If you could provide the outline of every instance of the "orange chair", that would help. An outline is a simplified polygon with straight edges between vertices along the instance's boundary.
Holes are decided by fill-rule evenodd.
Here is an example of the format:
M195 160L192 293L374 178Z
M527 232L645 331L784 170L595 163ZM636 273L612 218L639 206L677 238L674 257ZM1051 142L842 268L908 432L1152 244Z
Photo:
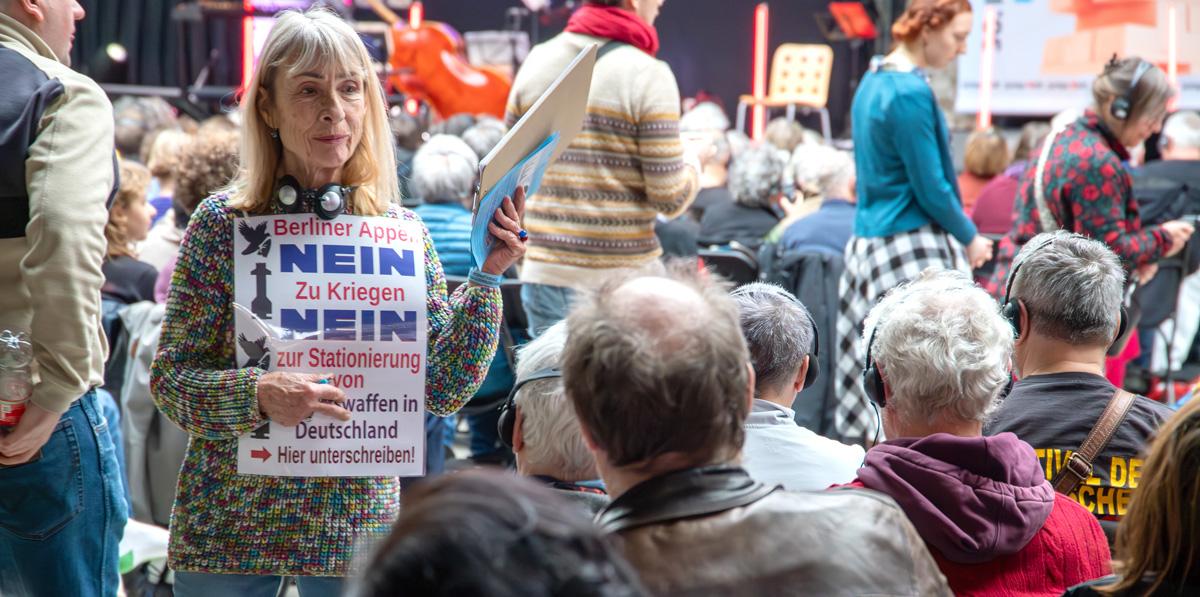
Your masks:
M798 107L806 113L814 111L820 112L822 131L827 143L832 140L829 110L826 108L833 62L833 51L830 46L819 44L783 44L775 52L772 59L767 96L759 99L752 95L740 95L737 116L737 130L744 130L746 109L751 106L763 106L769 108L786 107L788 119L794 119Z

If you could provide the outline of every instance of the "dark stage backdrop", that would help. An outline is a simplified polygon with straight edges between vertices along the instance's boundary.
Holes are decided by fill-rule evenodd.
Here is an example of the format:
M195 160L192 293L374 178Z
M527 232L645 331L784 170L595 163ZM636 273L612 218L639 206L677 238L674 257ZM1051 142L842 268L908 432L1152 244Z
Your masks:
M109 43L118 42L128 51L128 69L122 80L102 81L107 82L162 86L178 86L181 78L180 67L184 69L183 78L190 82L212 58L208 85L236 85L240 78L240 21L236 16L211 18L204 24L190 24L183 26L171 19L172 11L184 0L79 0L86 12L85 20L77 24L75 44L72 51L72 62L76 69L95 77L101 77L95 57ZM181 46L185 59L180 61ZM180 44L181 37L188 43Z
M753 16L757 0L667 0L656 23L660 35L661 49L658 57L669 63L674 71L683 96L691 96L702 89L720 97L732 120L739 95L751 92L752 80ZM770 3L769 56L782 43L826 43L813 14L826 10L827 0L777 0ZM447 22L464 31L503 27L507 9L521 4L516 0L426 0L426 17ZM862 48L855 74L851 72L851 53L848 42L830 43L834 50L834 63L829 100L835 135L843 130L850 101L849 84L852 76L857 80L865 70L872 44ZM542 37L546 38L562 28L560 21L555 28L541 28ZM818 119L814 116L804 123L811 128L818 128Z
M722 99L732 119L738 96L751 91L753 16L756 0L667 0L657 22L662 46L659 57L672 65L684 97L704 90ZM172 9L182 0L80 0L89 15L79 26L72 58L79 69L88 72L92 57L106 44L117 40L129 50L129 76L125 82L150 85L179 85L179 27L169 19ZM206 62L213 47L220 53L208 84L235 85L239 82L238 54L240 46L237 18L211 21L205 27L189 26L190 42L185 53L186 78L192 78ZM518 0L426 0L426 18L447 22L461 31L504 29L508 10L521 5ZM825 10L825 0L777 0L771 3L770 52L785 42L825 43L813 13ZM859 77L866 64L871 45L864 47L852 73L851 52L847 42L832 43L835 58L829 100L835 133L842 131L850 99L849 82ZM562 29L564 22L560 19L538 29L543 40ZM817 122L815 117L805 123L815 129Z

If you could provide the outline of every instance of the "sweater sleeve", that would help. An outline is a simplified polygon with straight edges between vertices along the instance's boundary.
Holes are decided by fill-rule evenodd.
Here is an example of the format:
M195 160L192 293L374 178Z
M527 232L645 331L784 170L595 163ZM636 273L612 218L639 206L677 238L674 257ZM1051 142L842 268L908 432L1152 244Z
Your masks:
M956 187L945 175L946 170L942 161L936 124L941 117L931 91L927 88L900 91L894 96L890 115L891 133L908 179L912 185L917 203L931 219L965 245L971 243L978 230L964 212Z
M266 372L260 368L235 368L232 310L232 215L218 200L210 198L197 207L182 242L171 285L157 353L151 369L150 389L156 404L165 416L190 434L210 439L229 439L253 430L264 422L257 405L257 381Z
M686 163L679 130L680 110L680 95L674 75L666 64L655 60L653 67L642 70L633 81L636 90L641 90L640 103L634 113L637 120L636 136L638 161L641 169L647 200L652 208L670 218L680 215L689 207L699 190L698 172Z
M28 290L32 313L30 337L39 378L30 401L49 411L62 413L103 373L97 369L102 360L91 352L103 334L100 325L100 288L103 282L101 266L105 252L104 226L107 220L106 200L114 185L112 108L101 89L81 77L63 77L64 93L44 112L36 139L29 148L25 160L25 177L30 216L26 228L26 250L19 263L21 277Z
M1112 157L1093 171L1076 160L1067 168L1066 184L1062 187L1062 205L1070 207L1072 213L1067 216L1074 222L1074 232L1102 241L1119 256L1130 269L1156 261L1171 247L1170 237L1161 226L1142 228L1137 202L1133 196L1130 176L1116 157Z
M429 329L426 383L426 408L432 415L447 416L459 410L476 392L486 376L497 347L502 313L502 301L499 289L463 284L452 295L448 295L445 277L431 237L422 223L424 243ZM406 209L402 214L402 219L419 221L419 217Z

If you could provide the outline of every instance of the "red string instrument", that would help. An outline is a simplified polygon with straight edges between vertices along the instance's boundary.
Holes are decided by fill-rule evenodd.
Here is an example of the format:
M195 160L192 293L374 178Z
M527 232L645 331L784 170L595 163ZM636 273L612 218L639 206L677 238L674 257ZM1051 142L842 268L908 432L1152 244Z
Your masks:
M510 78L495 68L472 66L467 60L462 36L448 24L432 21L424 21L414 28L389 9L379 0L368 0L372 7L391 27L392 50L389 60L390 74L386 82L392 90L425 101L444 119L459 113L488 114L503 118L511 84Z

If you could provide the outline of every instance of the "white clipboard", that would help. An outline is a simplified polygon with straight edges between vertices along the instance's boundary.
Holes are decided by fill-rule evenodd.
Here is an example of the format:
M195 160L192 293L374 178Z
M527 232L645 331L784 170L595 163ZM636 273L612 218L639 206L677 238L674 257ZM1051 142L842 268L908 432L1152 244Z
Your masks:
M557 145L548 162L553 164L581 130L585 116L594 66L599 45L591 44L580 52L494 148L481 161L474 202L477 211L478 203L499 181L528 156L533 153L552 135L558 133Z

